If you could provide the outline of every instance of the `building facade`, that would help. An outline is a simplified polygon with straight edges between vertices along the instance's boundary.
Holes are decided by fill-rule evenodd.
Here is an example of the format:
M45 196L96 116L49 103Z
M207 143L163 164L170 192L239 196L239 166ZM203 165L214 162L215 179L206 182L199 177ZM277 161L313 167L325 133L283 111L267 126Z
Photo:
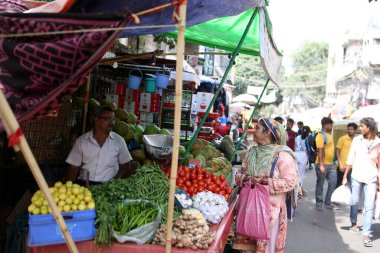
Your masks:
M343 108L338 113L341 117L347 116L354 110L360 107L371 104L376 104L380 102L380 22L380 18L370 17L367 26L362 29L348 31L342 36L330 43L328 65L327 83L325 105L330 107L334 106Z

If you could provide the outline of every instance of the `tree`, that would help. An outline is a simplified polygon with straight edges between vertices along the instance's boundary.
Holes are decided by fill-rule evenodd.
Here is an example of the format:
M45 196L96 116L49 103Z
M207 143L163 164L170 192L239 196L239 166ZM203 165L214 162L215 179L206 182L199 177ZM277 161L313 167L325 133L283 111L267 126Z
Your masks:
M154 42L159 43L163 43L169 46L169 49L174 49L176 47L176 43L177 44L175 39L162 35L154 35Z
M235 72L235 85L236 87L233 92L235 96L246 93L248 85L257 86L262 86L266 79L266 75L260 64L260 58L258 57L247 55L239 55L236 57Z
M300 45L291 56L292 67L294 71L294 73L288 76L283 76L282 87L283 87L284 95L292 98L297 95L302 97L305 104L309 107L315 107L322 103L325 96L328 56L328 44L323 42L314 42L306 41Z

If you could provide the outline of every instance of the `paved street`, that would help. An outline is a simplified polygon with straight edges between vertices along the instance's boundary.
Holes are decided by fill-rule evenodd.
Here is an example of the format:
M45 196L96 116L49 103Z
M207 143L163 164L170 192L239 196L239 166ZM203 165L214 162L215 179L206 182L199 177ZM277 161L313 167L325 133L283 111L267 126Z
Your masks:
M298 202L299 204L296 215L296 220L288 224L288 228L287 241L285 249L285 253L306 253L304 252L321 253L331 252L338 253L369 253L380 252L380 222L373 225L374 234L373 241L374 247L370 248L363 247L361 235L354 235L348 231L350 225L349 216L349 207L344 206L340 206L341 210L337 211L326 209L322 212L315 210L315 193L314 195L316 175L314 170L307 170L305 178L305 188L308 192L306 196ZM363 224L363 217L359 213L358 222L359 227ZM327 188L325 187L324 195ZM327 186L327 181L324 185Z

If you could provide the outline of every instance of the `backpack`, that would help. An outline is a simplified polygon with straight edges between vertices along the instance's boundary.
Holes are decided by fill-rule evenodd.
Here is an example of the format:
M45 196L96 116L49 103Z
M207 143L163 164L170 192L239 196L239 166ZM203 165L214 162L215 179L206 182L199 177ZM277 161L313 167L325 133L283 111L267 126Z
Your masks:
M324 137L324 144L328 143L327 142L327 135L322 131L315 131L305 139L305 144L306 146L309 159L309 163L315 163L317 155L316 140L318 133L322 133L322 134Z

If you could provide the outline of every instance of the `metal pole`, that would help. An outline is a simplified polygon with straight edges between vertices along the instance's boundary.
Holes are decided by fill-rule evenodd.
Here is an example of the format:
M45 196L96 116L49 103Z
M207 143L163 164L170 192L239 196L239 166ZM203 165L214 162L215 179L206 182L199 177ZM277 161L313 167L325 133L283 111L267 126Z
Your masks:
M186 157L190 151L191 148L196 139L196 138L202 127L218 95L223 87L223 85L227 76L233 65L236 57L244 41L253 22L255 17L258 12L259 8L255 8L255 9L250 19L240 40L234 52L233 53L228 66L220 83L217 90L214 95L214 96L207 109L205 114L200 123L195 133L190 141L187 146L186 151L183 156Z
M252 120L257 108L257 106L260 102L266 88L270 80L269 78L268 78L264 87L258 99L257 103L256 103L253 111L245 127L241 137L240 137L239 141L235 147L235 149L230 159L230 163L231 162L233 161L238 149L240 146L248 128Z

